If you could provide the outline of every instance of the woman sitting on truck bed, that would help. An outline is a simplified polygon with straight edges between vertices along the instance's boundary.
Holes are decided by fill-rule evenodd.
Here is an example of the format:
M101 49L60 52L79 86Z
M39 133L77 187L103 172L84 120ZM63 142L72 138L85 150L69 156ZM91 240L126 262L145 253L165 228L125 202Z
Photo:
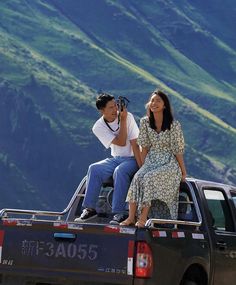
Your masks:
M184 139L182 130L179 121L174 120L169 100L166 94L159 90L153 92L147 104L147 116L142 118L140 122L140 133L138 139L138 143L142 149L142 161L143 165L135 175L130 186L127 197L129 204L129 217L120 224L125 226L134 225L138 227L144 227L147 219L152 200L158 199L166 203L170 211L172 219L177 219L178 211L178 201L180 180L184 181L186 177L186 171L183 158L184 146ZM140 215L135 225L136 211Z

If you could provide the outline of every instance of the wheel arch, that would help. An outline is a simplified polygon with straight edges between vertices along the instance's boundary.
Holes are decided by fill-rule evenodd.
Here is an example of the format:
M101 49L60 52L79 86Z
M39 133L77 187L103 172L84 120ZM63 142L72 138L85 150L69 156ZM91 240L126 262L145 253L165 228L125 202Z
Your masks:
M208 275L206 270L201 264L195 263L193 264L191 264L186 270L184 274L180 283L180 285L186 285L190 284L195 285L207 285L208 283Z

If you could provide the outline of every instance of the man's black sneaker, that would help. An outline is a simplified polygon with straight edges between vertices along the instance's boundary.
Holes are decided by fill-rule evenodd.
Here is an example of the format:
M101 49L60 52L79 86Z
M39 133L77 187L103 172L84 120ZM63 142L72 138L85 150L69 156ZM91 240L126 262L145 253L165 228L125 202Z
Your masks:
M85 208L82 213L80 217L77 218L73 221L80 222L86 222L96 217L97 217L97 213L96 210L92 209Z
M112 221L111 219L110 224L118 225L123 221L128 218L128 214L123 214L122 213L114 215Z

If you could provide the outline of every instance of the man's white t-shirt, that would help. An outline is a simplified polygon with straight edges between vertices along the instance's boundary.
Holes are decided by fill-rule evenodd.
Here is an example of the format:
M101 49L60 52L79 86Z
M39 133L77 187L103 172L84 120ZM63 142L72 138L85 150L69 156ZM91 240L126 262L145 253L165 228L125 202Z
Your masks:
M113 157L116 156L120 156L129 157L134 155L132 149L130 142L130 140L137 139L139 134L139 129L132 114L128 112L127 117L127 136L126 145L124 146L120 146L112 144L112 142L119 132L119 128L118 119L117 117L113 122L105 124L107 123L104 120L103 116L99 119L97 120L92 129L93 132L103 145L107 148L111 147L111 154ZM106 125L109 124L110 128Z

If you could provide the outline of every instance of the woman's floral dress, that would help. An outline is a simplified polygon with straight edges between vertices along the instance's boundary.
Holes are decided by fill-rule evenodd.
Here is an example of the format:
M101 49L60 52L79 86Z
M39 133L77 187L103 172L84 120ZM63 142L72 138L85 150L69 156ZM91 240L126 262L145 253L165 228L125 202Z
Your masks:
M135 175L130 186L127 197L127 201L137 203L139 213L143 206L151 206L152 200L160 200L168 206L170 213L172 219L177 219L178 211L178 206L179 188L182 174L178 163L174 154L181 154L184 150L184 138L180 123L176 120L174 120L170 130L161 131L159 134L149 126L149 121L148 117L143 117L140 122L140 133L138 139L138 143L140 146L149 148L149 151L145 159L145 162Z

